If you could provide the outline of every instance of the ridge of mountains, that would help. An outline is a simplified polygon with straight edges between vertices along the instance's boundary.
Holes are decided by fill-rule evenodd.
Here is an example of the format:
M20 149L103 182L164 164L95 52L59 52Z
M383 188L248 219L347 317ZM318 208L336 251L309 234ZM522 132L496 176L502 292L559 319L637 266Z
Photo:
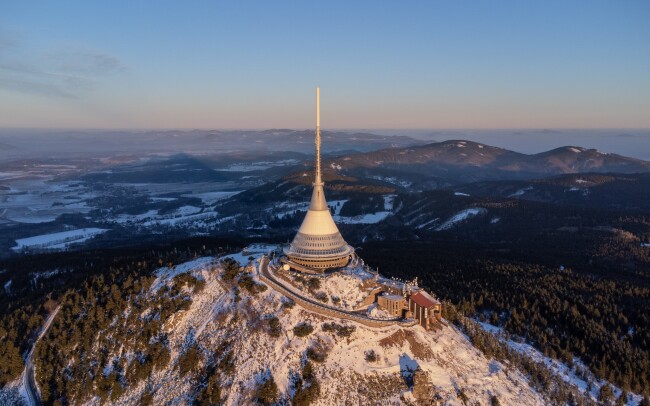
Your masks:
M348 153L332 151L326 152L323 161L323 172L331 179L360 179L372 180L399 190L429 190L482 181L529 180L553 176L586 173L599 174L634 174L650 172L650 162L638 159L581 147L567 146L535 154L525 154L470 141L457 140L402 147L394 145L380 150L382 140L377 144L367 145L372 151ZM292 151L233 151L203 155L188 153L176 154L97 168L86 174L85 179L106 182L141 183L145 182L166 183L179 181L190 182L194 180L220 183L249 184L257 179L268 182L290 177L300 183L310 184L313 167L313 156L307 152L296 152L297 149L313 149L312 141L299 147L294 146ZM358 146L348 145L352 149Z
M168 400L229 399L233 404L250 402L272 379L281 400L313 396L328 405L344 393L355 404L370 393L397 403L414 396L408 365L414 359L433 379L438 397L449 404L462 404L464 395L488 405L493 394L507 404L548 403L546 383L555 382L551 390L564 405L569 395L559 379L530 370L519 372L495 355L492 338L481 335L462 336L458 323L440 336L381 334L359 327L345 338L330 330L330 322L290 307L271 290L263 290L247 255L240 254L236 278L228 282L219 256L254 242L285 243L301 223L309 201L313 166L311 132L304 132L306 139L293 150L214 150L122 155L66 159L16 160L4 166L0 195L3 200L0 279L3 326L17 325L16 330L4 335L1 366L11 366L6 382L20 375L23 357L43 313L38 303L61 304L61 312L34 352L40 387L50 391L47 400L72 399L71 403L158 404ZM386 276L421 280L423 285L470 317L525 340L550 359L561 360L585 397L598 398L598 385L607 381L633 393L634 405L647 390L648 357L647 300L650 236L650 162L573 146L528 155L467 140L379 148L382 138L362 152L329 151L324 160L324 178L331 211L343 235L372 266L379 267ZM294 329L306 320L314 329L306 338L296 336ZM290 141L302 136L293 130L273 130L277 140L290 131ZM345 375L355 355L364 368ZM75 239L61 241L61 232L76 231ZM380 361L364 360L368 350L374 350ZM82 322L81 331L99 334L69 335ZM413 352L422 347L435 349L432 355ZM65 368L74 357L76 365L72 373ZM24 303L19 311L11 311L15 303ZM255 147L255 134L245 141ZM196 248L184 249L183 240Z
M394 173L419 178L424 176L454 183L464 183L485 180L528 179L553 175L581 173L639 173L650 172L650 162L642 160L575 146L566 146L543 152L529 155L470 141L460 140L451 140L442 142L401 148L393 148L348 155L329 160L326 165L344 174L369 176L372 171L384 172L388 170Z

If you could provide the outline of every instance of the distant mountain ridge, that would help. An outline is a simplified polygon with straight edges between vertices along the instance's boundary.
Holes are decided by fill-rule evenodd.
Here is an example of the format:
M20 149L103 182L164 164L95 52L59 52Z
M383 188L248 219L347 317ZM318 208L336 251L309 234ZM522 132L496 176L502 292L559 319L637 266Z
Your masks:
M21 158L93 156L103 156L113 154L169 154L184 153L195 155L225 154L247 152L274 152L285 151L314 154L314 130L304 130L273 129L267 130L177 130L143 131L97 130L51 131L41 130L9 132L0 130L0 159L5 155L12 159ZM380 135L362 132L323 131L323 153L332 153L338 151L366 152L379 149L423 144L425 142L407 136L395 135ZM20 156L10 155L5 145L21 150Z
M330 167L351 175L367 174L376 169L389 169L397 172L426 174L431 177L438 177L463 183L491 179L527 179L544 176L587 172L594 173L639 173L650 172L650 162L642 160L580 147L567 146L536 154L529 155L470 141L460 140L451 140L442 142L403 148L393 148L344 156L329 162Z

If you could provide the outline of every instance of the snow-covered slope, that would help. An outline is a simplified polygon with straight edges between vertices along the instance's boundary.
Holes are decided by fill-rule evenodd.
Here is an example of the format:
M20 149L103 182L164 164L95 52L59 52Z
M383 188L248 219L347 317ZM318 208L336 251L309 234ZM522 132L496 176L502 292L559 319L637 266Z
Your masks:
M425 372L429 381L444 404L460 405L459 392L482 404L488 404L494 395L504 404L544 405L542 396L530 388L522 374L496 361L490 361L471 345L467 338L451 325L431 334L420 327L405 328L397 327L374 329L346 321L324 318L296 306L286 306L286 300L271 288L253 295L243 288L236 290L222 279L223 267L218 258L202 258L172 268L161 268L150 290L152 295L166 284L171 285L178 276L186 272L205 282L203 289L192 294L192 304L188 309L175 312L165 323L172 360L164 370L155 370L150 380L126 389L116 404L138 404L145 393L153 394L153 404L189 405L202 385L200 377L191 375L181 376L178 366L179 358L191 347L200 348L197 372L209 363L220 363L225 357L233 367L218 376L222 402L227 405L251 404L259 384L271 375L277 384L280 397L286 400L294 396L296 383L307 358L307 348L314 348L319 354L327 354L324 362L313 362L314 374L320 385L320 394L314 404L324 405L341 404L401 404L414 398L409 386L411 372L418 367ZM335 331L325 331L323 323L333 323L352 328L349 336L341 336ZM315 329L304 337L295 336L293 328L302 323L308 323ZM281 329L279 336L274 338L269 330L269 318L277 316ZM255 282L259 282L253 264L246 269ZM368 361L366 356L372 350L377 356L375 361ZM89 404L99 404L99 399L95 399ZM111 354L116 357L129 354Z

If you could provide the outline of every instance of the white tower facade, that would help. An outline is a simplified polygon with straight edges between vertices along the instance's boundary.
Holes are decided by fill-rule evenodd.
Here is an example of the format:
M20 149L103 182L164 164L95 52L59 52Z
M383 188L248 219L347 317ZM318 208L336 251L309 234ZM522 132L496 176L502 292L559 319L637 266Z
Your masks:
M338 229L333 219L325 197L321 173L321 165L320 148L321 144L320 121L320 89L316 88L316 143L315 178L310 205L306 215L293 241L284 251L287 257L293 262L302 266L323 271L329 268L335 268L345 266L349 261L354 251L352 247L345 242Z

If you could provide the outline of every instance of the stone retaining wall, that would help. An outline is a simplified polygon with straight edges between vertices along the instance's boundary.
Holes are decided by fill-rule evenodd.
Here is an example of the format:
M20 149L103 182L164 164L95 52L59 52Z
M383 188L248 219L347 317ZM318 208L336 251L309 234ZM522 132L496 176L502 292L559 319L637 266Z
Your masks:
M376 302L377 296L378 295L384 290L386 290L382 287L378 287L371 290L365 298L356 306L355 305L355 309L359 309L370 306Z
M418 324L415 320L405 321L401 319L383 320L374 319L357 314L336 309L330 306L324 305L299 295L286 288L271 275L268 271L269 258L262 256L258 270L258 274L261 280L275 290L293 300L302 307L309 311L328 317L353 321L371 327L383 327L397 325L408 327Z

